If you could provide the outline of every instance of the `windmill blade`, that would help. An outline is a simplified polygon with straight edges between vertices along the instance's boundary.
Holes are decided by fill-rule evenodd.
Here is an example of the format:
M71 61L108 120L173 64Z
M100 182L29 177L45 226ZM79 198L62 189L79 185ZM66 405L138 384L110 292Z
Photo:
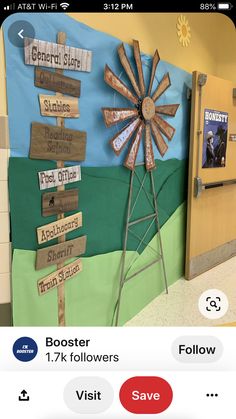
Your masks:
M146 170L149 171L155 168L156 167L153 150L152 143L151 131L150 124L146 124L145 127L145 160Z
M138 110L133 108L102 108L102 110L106 127L109 127L118 123L134 117L139 115L138 114Z
M139 118L136 118L135 120L131 122L127 125L114 136L110 141L110 143L116 155L118 156L122 150L135 131L137 127L140 122Z
M156 102L156 101L166 90L171 84L170 77L169 78L169 73L166 73L162 79L160 83L152 96L153 101Z
M135 166L135 164L139 148L143 132L144 126L143 122L140 122L137 132L133 140L130 148L127 155L126 159L124 163L124 166L131 170L134 170Z
M152 133L154 138L154 140L156 145L161 156L163 157L167 150L168 150L168 146L165 141L162 135L154 121L152 119L151 124Z
M137 40L133 40L133 42L134 56L137 68L139 80L139 85L142 97L143 96L145 95L145 84L144 80L142 63L141 59L139 43Z
M172 139L175 132L175 128L173 127L168 123L156 114L155 113L154 120L156 123L161 132L166 136L169 141Z
M133 95L133 94L125 84L115 75L109 67L109 66L106 65L105 68L104 80L105 80L108 85L109 85L118 92L129 100L136 105L138 102L138 98Z
M141 93L136 80L134 73L128 58L125 50L123 42L118 48L118 53L121 63L127 74L134 89L136 93L140 98L141 94Z
M167 105L157 106L155 108L155 112L166 115L171 116L175 116L176 113L178 109L179 105L180 104L175 104L171 105Z
M151 94L152 88L154 79L157 66L160 60L159 54L157 50L156 49L154 56L153 55L152 68L150 81L149 85L148 94L149 97Z

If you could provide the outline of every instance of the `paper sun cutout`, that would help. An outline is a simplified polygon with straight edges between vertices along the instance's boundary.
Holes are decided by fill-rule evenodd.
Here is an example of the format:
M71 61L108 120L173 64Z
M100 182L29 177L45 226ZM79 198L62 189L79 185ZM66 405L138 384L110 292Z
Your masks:
M185 47L186 47L190 44L191 32L190 27L188 21L186 17L182 15L180 15L177 20L177 33L179 40L180 43Z

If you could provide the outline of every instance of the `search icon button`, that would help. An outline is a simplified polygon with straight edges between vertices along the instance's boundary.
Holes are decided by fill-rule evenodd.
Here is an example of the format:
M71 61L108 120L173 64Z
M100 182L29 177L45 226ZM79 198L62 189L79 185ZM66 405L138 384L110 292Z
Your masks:
M198 305L200 313L205 317L209 319L218 319L224 316L228 310L229 305L227 296L220 290L214 289L210 289L202 293L199 299Z

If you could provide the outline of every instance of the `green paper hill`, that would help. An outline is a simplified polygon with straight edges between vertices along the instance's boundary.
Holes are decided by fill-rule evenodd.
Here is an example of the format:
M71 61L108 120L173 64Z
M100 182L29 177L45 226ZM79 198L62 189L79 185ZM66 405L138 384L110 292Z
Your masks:
M66 189L79 188L79 209L83 214L83 227L66 235L68 240L85 234L87 234L87 247L85 257L121 250L123 246L123 239L124 225L126 216L129 187L130 171L122 167L82 167L82 181L66 185ZM56 220L56 216L42 217L41 212L41 199L42 193L56 190L55 188L40 192L38 181L38 172L57 168L55 162L51 161L32 160L25 158L10 158L9 167L9 183L11 214L12 249L33 250L58 243L55 239L41 246L37 244L36 228ZM153 173L158 197L159 223L163 226L176 209L181 205L186 198L187 165L185 160L170 159L166 161L156 160L157 168ZM142 191L139 197L139 201L134 210L133 220L153 212L150 204ZM133 238L128 241L128 251L137 250L137 240ZM135 234L142 235L142 231L148 226L148 221L136 226ZM146 243L150 242L156 231L154 223L145 239ZM141 180L144 173L143 167L138 167L138 174ZM148 197L152 199L150 185L147 181ZM138 190L138 179L134 185L134 193ZM139 254L144 250L145 244L138 249ZM65 214L70 215L76 211Z

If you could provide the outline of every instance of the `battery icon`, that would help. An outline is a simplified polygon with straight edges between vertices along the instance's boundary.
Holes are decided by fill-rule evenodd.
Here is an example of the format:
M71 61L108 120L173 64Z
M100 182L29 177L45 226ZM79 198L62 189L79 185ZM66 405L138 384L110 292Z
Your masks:
M217 3L217 9L220 10L231 10L233 6L231 3Z

